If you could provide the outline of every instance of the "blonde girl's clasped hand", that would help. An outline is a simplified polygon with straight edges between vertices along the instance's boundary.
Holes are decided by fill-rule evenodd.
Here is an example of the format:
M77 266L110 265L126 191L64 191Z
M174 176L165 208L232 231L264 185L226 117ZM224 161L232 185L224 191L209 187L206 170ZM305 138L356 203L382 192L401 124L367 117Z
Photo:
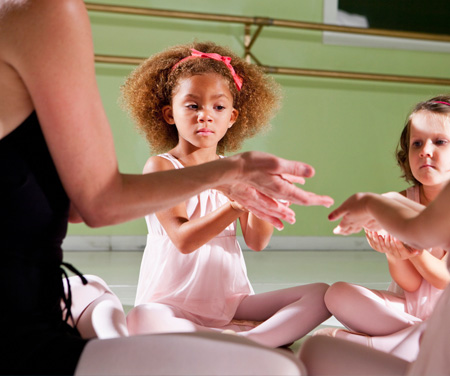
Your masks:
M382 253L385 253L388 258L390 257L395 259L404 260L408 259L417 255L423 251L421 250L417 250L410 247L406 244L400 241L383 230L377 232L368 230L365 230L365 233L370 246L375 250Z
M149 234L141 266L135 307L128 313L127 320L131 334L231 330L258 343L273 347L289 344L303 336L329 316L322 299L328 285L319 283L255 295L248 279L242 252L236 238L236 228L238 219L244 239L250 249L258 251L266 248L276 224L256 206L241 199L248 194L261 194L261 203L270 198L264 196L264 188L273 198L277 189L299 192L293 183L303 183L303 177L311 177L315 171L308 165L296 165L291 172L277 165L279 161L274 161L274 172L279 178L265 183L255 174L260 192L254 191L243 185L234 186L234 191L223 189L206 190L197 196L169 209L146 216ZM244 61L228 49L210 42L176 46L151 57L133 72L123 87L124 104L146 137L153 152L161 153L148 159L143 173L157 172L175 169L188 172L190 167L220 159L225 161L231 157L223 157L223 153L236 151L245 140L266 128L279 105L280 97L278 85L255 66ZM302 191L301 195L285 193L278 197L295 203L329 205L329 198ZM253 153L241 155L255 167L263 154ZM287 203L276 200L275 206L289 209ZM294 217L288 214L283 218L292 223ZM261 158L261 166L267 164Z

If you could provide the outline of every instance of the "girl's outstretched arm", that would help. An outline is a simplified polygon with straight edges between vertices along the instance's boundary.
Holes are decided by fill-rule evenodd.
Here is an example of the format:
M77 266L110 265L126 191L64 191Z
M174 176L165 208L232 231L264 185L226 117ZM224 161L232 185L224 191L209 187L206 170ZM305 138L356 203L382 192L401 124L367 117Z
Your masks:
M402 200L386 197L372 193L358 193L350 197L338 208L329 214L329 219L333 221L341 219L339 226L335 229L334 233L345 235L361 231L363 227L374 230L384 229L400 240L417 249L424 249L439 246L447 250L450 245L450 234L448 230L450 217L450 185L447 185L435 200L424 209L405 204Z

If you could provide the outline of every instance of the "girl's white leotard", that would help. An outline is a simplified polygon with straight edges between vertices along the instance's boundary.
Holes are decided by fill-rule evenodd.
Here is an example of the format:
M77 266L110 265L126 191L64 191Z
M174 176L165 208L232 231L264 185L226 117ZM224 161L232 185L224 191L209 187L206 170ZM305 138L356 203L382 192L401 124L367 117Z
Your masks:
M393 281L392 282L389 291L403 294L406 300L406 312L425 321L431 314L436 304L444 290L437 289L427 281L424 278L421 285L416 291L412 292L405 291ZM408 188L406 192L408 198L416 202L420 203L420 199L419 186L416 185ZM447 252L440 248L433 248L429 251L436 257L442 259Z
M211 327L220 327L229 323L232 319L238 306L244 297L254 293L248 278L245 264L241 249L236 238L236 221L231 224L221 233L213 239L190 254L183 254L175 247L154 213L145 217L148 229L147 243L142 260L135 304L139 304L152 302L165 304L179 309L188 314L189 318L200 325ZM190 219L202 217L230 201L220 191L210 189L202 192L186 201L187 214ZM172 155L166 153L159 156L172 162L175 168L184 168L182 164Z

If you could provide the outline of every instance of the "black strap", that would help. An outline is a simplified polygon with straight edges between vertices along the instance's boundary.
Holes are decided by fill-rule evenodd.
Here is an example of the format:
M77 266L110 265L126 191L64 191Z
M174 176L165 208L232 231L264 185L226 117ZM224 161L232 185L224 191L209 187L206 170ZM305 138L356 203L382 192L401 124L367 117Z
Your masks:
M65 262L61 262L60 268L62 276L66 279L67 285L67 294L62 290L61 296L66 308L66 313L64 318L64 322L68 323L67 322L70 317L72 320L75 326L75 321L73 318L71 310L72 302L72 295L71 288L68 275L66 271L62 268L64 267L68 269L79 277L84 285L88 283L87 279L71 264Z

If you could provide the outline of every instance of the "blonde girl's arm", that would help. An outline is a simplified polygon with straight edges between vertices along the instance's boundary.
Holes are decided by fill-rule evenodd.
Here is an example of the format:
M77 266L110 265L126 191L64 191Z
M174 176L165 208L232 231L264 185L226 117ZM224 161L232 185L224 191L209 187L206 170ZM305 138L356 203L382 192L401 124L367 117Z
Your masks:
M245 212L240 204L229 202L228 203L202 217L193 219L189 219L187 212L185 203L179 204L167 210L160 211L156 213L157 218L166 231L169 237L173 243L181 253L186 254L193 252L200 247L218 235ZM163 158L155 156L149 159L144 168L144 173L149 173L168 170L172 170L174 168L171 162Z
M450 274L447 268L447 263L448 253L441 259L439 259L429 252L425 250L418 255L411 258L410 261L423 278L436 288L441 289L445 289L450 281Z

